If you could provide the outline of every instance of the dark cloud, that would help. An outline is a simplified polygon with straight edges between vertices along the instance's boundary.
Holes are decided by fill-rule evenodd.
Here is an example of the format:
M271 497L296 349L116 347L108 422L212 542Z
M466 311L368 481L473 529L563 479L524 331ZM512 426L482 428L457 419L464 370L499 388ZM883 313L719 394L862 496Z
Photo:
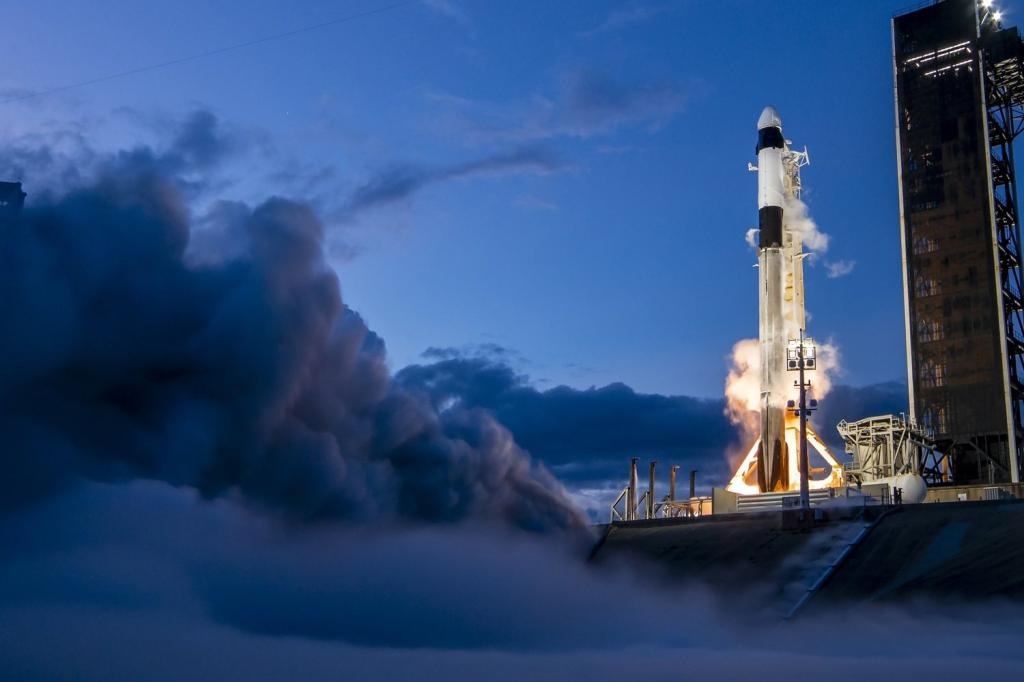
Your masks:
M428 168L406 164L393 165L377 173L353 192L344 211L349 217L366 210L408 200L417 192L429 185L447 181L481 175L516 173L547 173L559 170L563 165L552 152L544 148L532 147L488 156L463 163L439 168Z
M483 342L485 343L469 344L458 348L452 347L429 347L421 353L421 357L428 360L450 360L468 357L473 357L485 360L491 360L508 364L512 362L525 363L526 361L518 351L494 342Z
M204 217L203 231L226 233L235 244L220 260L197 261L187 256L193 226L183 171L206 168L228 150L212 117L200 115L189 118L164 151L141 147L95 160L93 174L65 191L36 198L0 246L0 297L8 301L0 340L0 428L5 435L2 499L10 507L80 478L107 480L151 478L197 489L206 497L234 495L293 517L314 518L457 520L470 517L491 518L530 528L576 525L581 519L550 472L532 462L491 414L468 407L438 411L424 398L391 382L383 343L341 299L338 280L323 258L324 227L308 206L274 197L256 206L224 204ZM490 167L478 162L460 172Z
M723 413L723 401L639 393L621 383L583 390L560 386L542 391L531 385L526 376L518 374L499 358L460 355L450 352L432 354L433 364L408 366L396 375L396 382L429 395L437 406L456 404L486 409L510 429L521 446L551 466L561 478L577 486L626 477L629 456L652 458L702 470L721 479L727 469L725 454L736 433Z
M626 481L629 457L658 460L665 466L678 463L684 470L699 469L702 486L724 484L731 472L728 456L747 444L737 442L738 434L724 414L724 400L640 393L621 383L581 390L563 386L540 391L527 376L517 372L500 356L475 355L449 348L428 350L425 355L432 363L407 367L398 373L395 380L407 387L424 393L439 407L455 404L485 409L511 431L517 443L550 466L571 488L582 488ZM893 382L862 387L836 386L814 417L815 425L830 444L841 452L842 446L834 427L841 419L854 420L867 416L905 411L906 393L904 385Z
M256 133L247 133L223 124L212 111L202 109L191 112L180 120L152 119L128 110L118 114L135 124L164 131L163 138L157 146L139 146L110 154L100 152L91 143L89 131L79 126L72 126L21 135L6 140L0 148L0 177L22 181L31 189L34 197L57 197L79 188L101 176L111 182L122 169L145 169L149 172L162 174L177 185L179 190L193 197L204 191L223 188L224 182L216 178L216 171L224 162L256 139Z
M175 161L178 170L192 169L198 171L208 170L218 164L235 149L236 142L231 136L223 131L218 119L213 113L207 110L197 110L188 115L178 129L170 145L169 160Z

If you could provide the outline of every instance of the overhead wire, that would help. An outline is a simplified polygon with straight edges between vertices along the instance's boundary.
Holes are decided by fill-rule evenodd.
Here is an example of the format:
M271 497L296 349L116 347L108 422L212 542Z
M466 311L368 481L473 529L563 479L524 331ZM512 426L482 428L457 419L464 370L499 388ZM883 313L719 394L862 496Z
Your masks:
M291 37L300 34L361 19L370 16L381 14L419 3L422 0L405 0L399 2L351 14L331 20L304 26L286 31L203 51L189 55L105 75L77 82L17 95L0 100L0 105L4 105L38 98L49 95L173 66Z

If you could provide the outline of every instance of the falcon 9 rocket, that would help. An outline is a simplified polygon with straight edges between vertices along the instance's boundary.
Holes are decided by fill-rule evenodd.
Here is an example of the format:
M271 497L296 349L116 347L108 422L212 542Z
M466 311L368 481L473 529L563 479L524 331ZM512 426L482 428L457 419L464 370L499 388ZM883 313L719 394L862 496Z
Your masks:
M788 261L783 237L793 238L784 232L785 177L783 158L786 145L778 112L769 105L763 111L758 121L757 163L759 228L758 255L759 277L759 331L761 386L760 402L761 420L761 439L757 456L758 470L758 487L763 491L786 490L789 486L789 455L785 435L786 399L786 351L788 339L785 322L784 302L787 278L791 283L793 262Z
M799 458L800 428L796 410L786 404L800 396L790 371L802 361L809 377L816 377L814 362L793 359L797 348L813 353L813 341L804 337L805 321L803 263L803 240L806 224L800 200L801 187L800 168L808 163L808 152L792 150L783 135L781 118L774 107L767 106L758 119L757 166L748 166L758 172L758 202L759 224L758 250L760 394L758 400L761 433L738 467L726 490L743 495L794 491L801 487ZM823 466L812 467L807 476L809 489L818 490L841 485L843 468L808 424L806 444L817 453Z

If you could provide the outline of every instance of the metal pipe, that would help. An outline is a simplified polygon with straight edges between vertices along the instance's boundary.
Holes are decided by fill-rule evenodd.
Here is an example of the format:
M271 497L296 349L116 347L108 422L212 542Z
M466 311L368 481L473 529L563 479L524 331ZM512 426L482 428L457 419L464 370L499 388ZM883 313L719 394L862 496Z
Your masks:
M691 470L689 477L689 499L696 497L696 478L697 470Z
M670 469L670 480L669 501L676 501L676 488L678 465L673 465Z
M807 443L807 401L805 375L804 342L803 330L800 331L798 357L799 379L799 464L800 486L800 503L802 510L810 509L809 494L809 469Z
M631 458L630 473L627 500L627 521L631 521L636 520L637 494L638 474L638 457Z
M650 461L649 470L649 484L647 496L646 515L646 519L653 519L655 516L655 473L657 461Z

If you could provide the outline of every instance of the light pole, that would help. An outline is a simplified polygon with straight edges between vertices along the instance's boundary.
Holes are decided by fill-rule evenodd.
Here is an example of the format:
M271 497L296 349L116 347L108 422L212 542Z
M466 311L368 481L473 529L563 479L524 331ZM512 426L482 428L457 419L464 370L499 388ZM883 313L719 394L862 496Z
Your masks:
M817 408L817 401L812 399L808 405L807 390L810 386L810 382L805 380L805 370L812 370L816 368L815 348L812 340L805 338L801 328L799 339L790 341L787 356L787 370L799 372L798 381L794 384L799 387L799 406L794 405L794 401L787 401L787 410L799 416L799 453L798 462L800 481L800 505L802 510L810 510L809 493L809 470L807 440L807 416Z

